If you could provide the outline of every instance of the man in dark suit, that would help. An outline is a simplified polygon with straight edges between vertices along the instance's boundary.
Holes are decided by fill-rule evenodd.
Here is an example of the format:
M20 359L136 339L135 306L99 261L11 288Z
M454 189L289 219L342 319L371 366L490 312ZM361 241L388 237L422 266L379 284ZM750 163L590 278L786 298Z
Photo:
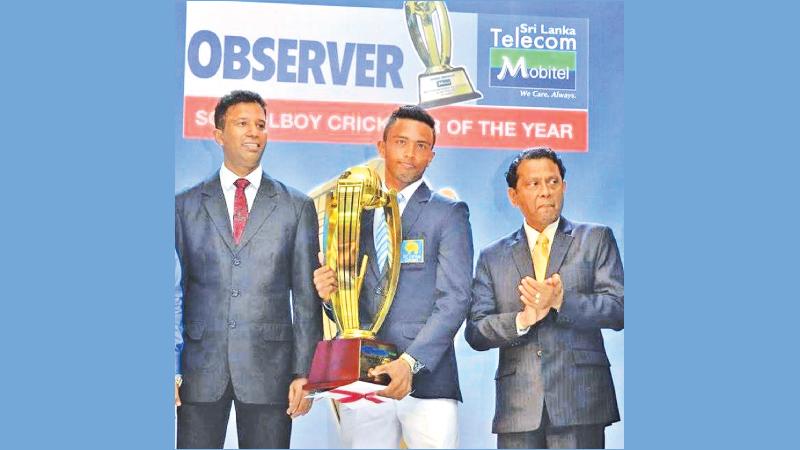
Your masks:
M232 400L236 408L239 448L289 448L291 419L307 412L311 405L302 389L316 343L322 337L319 301L311 280L318 250L318 225L314 205L308 197L263 173L260 163L267 139L265 104L259 95L249 91L234 91L221 98L215 110L215 140L223 148L224 162L219 172L175 197L176 247L182 269L184 345L181 355L182 381L178 411L177 447L182 448L222 448Z
M390 311L378 334L378 339L397 345L401 358L373 369L373 374L387 373L392 380L385 390L377 393L388 398L384 403L358 409L341 408L341 434L344 446L354 448L398 448L402 438L409 448L458 448L457 402L461 400L453 338L465 318L469 303L473 253L471 229L467 205L432 192L421 177L434 156L435 132L434 119L419 106L404 106L394 112L385 126L383 137L377 144L379 153L385 161L385 185L398 191L403 237L399 283ZM361 292L359 308L363 326L376 311L382 263L388 256L379 236L385 221L381 209L364 212L360 248L368 253L370 265ZM314 271L314 282L321 297L328 299L337 286L334 272L325 266Z
M564 164L550 148L535 148L523 152L512 162L506 175L509 199L524 215L523 227L485 248L480 254L473 284L473 298L465 333L468 343L478 351L500 347L499 364L496 376L496 408L492 431L498 434L498 448L604 448L604 427L619 420L616 398L601 331L604 327L620 331L624 325L624 276L619 252L611 229L602 225L574 223L561 216L566 183Z

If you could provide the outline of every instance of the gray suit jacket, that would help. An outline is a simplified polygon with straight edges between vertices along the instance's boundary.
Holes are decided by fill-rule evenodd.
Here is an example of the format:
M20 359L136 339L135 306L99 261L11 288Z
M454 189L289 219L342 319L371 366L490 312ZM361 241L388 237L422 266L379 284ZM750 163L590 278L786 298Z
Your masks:
M230 378L237 398L246 403L286 405L288 386L294 374L307 374L316 343L322 338L319 300L312 279L313 269L317 266L318 238L318 222L313 202L305 195L264 174L239 245L234 243L227 209L218 174L175 197L175 231L176 247L183 269L182 284L184 295L184 344L182 360L184 383L181 389L182 400L190 402L207 402L219 400Z
M406 352L426 366L412 379L413 398L448 398L461 400L454 346L454 337L464 320L469 307L473 254L472 236L467 203L451 200L433 192L423 182L409 200L402 215L403 240L423 239L424 243L424 262L402 264L397 291L388 315L378 334L378 338L397 345L400 353ZM369 253L370 267L366 275L360 298L360 313L362 324L370 321L378 307L375 292L379 290L379 273L373 239L373 211L367 211L363 217L360 249Z
M521 337L517 335L515 317L522 307L517 288L523 276L533 276L533 267L526 235L522 228L488 246L479 257L473 287L473 298L465 334L468 343L477 350L499 347L499 364L496 376L496 409L492 432L499 433L531 431L539 428L544 403L553 426L564 426L611 423L620 420L613 383L601 333L602 328L621 330L624 325L624 283L623 268L618 249L611 229L602 225L572 223L562 217L555 235L546 272L547 277L559 272L564 286L564 300L560 312L553 311Z

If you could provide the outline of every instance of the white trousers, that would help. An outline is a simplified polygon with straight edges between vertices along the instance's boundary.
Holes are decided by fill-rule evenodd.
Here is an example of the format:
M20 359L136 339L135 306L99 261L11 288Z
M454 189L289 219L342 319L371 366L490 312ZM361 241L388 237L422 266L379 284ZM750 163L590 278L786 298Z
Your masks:
M386 449L399 447L402 438L408 448L458 448L457 401L452 399L417 399L409 395L400 401L388 400L383 403L357 409L351 409L346 406L340 408L341 439L344 447L358 449L363 448Z

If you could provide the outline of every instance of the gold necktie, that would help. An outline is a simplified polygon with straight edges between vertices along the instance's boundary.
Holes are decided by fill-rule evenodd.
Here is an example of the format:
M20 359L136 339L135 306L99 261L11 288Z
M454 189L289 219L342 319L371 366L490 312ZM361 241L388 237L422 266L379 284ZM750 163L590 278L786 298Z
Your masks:
M547 267L549 256L549 240L544 233L540 233L537 239L534 247L532 256L536 280L540 282L544 281L546 274Z

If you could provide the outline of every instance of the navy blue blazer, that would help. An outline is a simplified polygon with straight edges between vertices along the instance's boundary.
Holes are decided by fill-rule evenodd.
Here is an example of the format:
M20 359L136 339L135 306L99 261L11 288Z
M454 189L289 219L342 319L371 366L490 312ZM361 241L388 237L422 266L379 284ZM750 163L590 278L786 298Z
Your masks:
M602 327L621 331L624 325L624 275L619 251L611 229L601 225L573 223L562 217L552 243L546 275L560 274L564 288L564 300L559 313L553 311L521 337L517 334L515 316L522 309L517 288L523 276L533 276L533 265L524 227L489 245L480 253L472 290L472 303L465 332L466 341L477 351L499 347L499 363L496 375L496 408L492 432L499 433L531 431L539 428L544 403L553 426L564 426L613 423L620 420L612 378L601 332Z
M426 367L413 377L411 396L418 398L447 398L461 400L457 366L454 347L454 337L466 317L469 305L473 255L472 234L467 203L452 200L431 191L424 181L408 201L401 218L404 240L423 240L423 262L402 264L396 294L388 315L378 333L378 339L397 345L399 352L407 352ZM360 248L368 253L370 262L361 292L359 310L363 326L371 320L379 305L377 301L380 276L373 240L373 211L367 211L363 216Z
M246 403L287 405L288 385L295 374L307 374L316 343L322 338L320 301L313 284L313 269L317 266L318 240L318 220L312 200L303 194L264 174L240 242L237 246L233 240L229 217L218 174L175 197L175 238L182 269L184 340L181 362L184 380L181 390L181 399L190 402L212 402L221 397L230 378L237 398Z

